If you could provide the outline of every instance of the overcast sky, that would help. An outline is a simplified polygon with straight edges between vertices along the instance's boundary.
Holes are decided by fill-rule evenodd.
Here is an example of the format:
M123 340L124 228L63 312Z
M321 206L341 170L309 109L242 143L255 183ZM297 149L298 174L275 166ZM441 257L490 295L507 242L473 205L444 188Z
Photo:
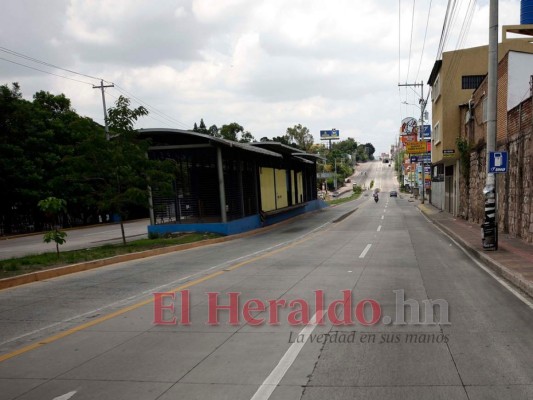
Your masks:
M0 46L50 64L115 83L118 87L105 90L108 108L122 92L151 106L151 115L140 122L138 127L191 129L202 117L208 126L238 122L257 139L282 135L290 125L301 124L308 127L318 143L320 129L339 129L342 140L351 137L360 142L372 142L378 152L387 151L395 140L402 117L419 115L419 109L401 102L418 103L419 89L398 89L398 83L426 82L436 57L448 0L305 0L6 0L2 0L0 19ZM78 113L103 123L101 92L91 87L99 81L56 69L0 51L0 85L18 81L25 98L31 99L35 91L44 90L56 94L65 93ZM488 44L488 0L457 0L457 7L445 50ZM520 0L500 0L500 25L519 24ZM461 30L465 22L469 3L475 6L470 28L461 42ZM72 81L8 62L5 59L85 82Z

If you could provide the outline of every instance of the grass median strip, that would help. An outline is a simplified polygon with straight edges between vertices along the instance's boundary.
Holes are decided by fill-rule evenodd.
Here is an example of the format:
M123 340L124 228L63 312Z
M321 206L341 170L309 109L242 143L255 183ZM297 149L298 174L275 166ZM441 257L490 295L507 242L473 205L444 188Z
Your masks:
M87 261L91 261L125 254L177 245L182 244L186 244L219 237L221 235L206 233L188 233L166 238L144 239L129 242L125 245L119 244L109 244L101 246L78 250L66 251L60 252L59 258L55 252L46 253L2 260L0 260L0 279L43 270Z
M358 199L361 195L361 193L354 192L351 196L344 198L339 198L331 200L325 201L330 205L336 205L340 204L354 200Z

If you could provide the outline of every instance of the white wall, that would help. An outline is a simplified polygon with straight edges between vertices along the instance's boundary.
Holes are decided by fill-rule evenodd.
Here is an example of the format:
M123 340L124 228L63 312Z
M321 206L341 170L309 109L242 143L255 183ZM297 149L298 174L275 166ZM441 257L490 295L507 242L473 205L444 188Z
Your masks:
M516 51L510 51L508 61L508 86L507 109L508 111L515 107L528 97L529 97L529 88L530 76L533 75L533 54L514 52Z
M444 209L445 187L445 183L443 182L432 182L432 186L431 191L432 189L431 198L431 204L440 209Z

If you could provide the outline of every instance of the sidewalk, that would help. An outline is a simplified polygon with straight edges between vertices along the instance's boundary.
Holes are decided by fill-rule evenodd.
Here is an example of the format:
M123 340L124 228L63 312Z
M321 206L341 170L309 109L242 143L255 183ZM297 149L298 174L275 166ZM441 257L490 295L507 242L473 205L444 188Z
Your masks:
M479 224L474 224L440 210L428 203L422 204L416 199L415 204L429 219L463 246L466 250L499 275L503 277L533 298L533 244L529 244L518 238L513 238L506 234L499 233L498 251L483 250L481 240L481 228Z

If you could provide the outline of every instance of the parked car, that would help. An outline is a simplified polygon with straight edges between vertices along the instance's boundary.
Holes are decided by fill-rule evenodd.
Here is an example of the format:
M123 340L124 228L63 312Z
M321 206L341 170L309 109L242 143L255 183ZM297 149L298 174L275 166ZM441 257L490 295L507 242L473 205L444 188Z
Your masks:
M390 191L390 197L397 197L398 195L396 191Z

